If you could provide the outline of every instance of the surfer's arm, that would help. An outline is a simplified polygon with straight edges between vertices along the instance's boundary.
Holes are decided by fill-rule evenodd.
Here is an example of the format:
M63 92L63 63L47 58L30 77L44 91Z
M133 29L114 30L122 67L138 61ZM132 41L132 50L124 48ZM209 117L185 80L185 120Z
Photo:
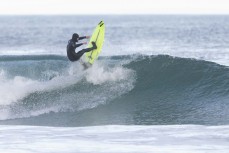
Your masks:
M88 44L86 43L88 42L83 42L85 43L74 44L74 48L76 48L82 45Z
M76 48L84 44L85 43L78 43L80 44L76 44L75 43L74 48Z
M85 39L89 39L91 37L89 36L81 36L83 37L79 37L79 40Z

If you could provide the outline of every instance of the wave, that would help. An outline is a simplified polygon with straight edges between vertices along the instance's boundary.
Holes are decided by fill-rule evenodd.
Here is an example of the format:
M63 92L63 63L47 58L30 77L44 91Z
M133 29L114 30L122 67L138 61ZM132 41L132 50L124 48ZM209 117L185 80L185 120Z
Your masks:
M200 97L217 96L215 97L228 95L229 91L229 84L228 79L229 71L228 67L219 65L214 63L192 59L179 58L168 56L147 56L136 60L127 65L127 67L136 71L138 76L137 84L135 88L137 92L145 91L146 89L151 91L152 93L156 91L163 91L164 94L167 91L171 91L176 92L178 91L183 92L187 92L190 94L194 94L196 98L198 96Z
M83 70L81 65L77 63L69 63L65 57L57 56L46 56L42 55L40 59L33 56L6 58L0 64L1 73L0 78L1 88L1 95L6 97L0 99L1 121L2 124L27 124L61 126L97 125L106 124L202 124L229 124L229 114L227 110L229 95L229 71L228 67L205 61L185 58L180 58L163 55L151 56L136 55L104 57L99 59L97 63L91 68L85 71Z

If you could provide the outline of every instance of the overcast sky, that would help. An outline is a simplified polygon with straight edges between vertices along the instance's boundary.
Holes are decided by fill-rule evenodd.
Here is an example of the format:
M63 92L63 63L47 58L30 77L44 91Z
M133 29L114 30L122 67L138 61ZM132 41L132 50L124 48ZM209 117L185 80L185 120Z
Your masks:
M34 14L95 14L229 14L229 0L0 0L0 14L9 14L14 15L29 14L33 15Z

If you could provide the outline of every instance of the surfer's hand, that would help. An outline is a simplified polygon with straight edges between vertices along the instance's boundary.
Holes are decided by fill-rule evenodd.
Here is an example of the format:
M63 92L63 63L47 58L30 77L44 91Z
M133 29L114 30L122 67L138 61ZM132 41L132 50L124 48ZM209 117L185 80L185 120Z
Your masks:
M85 45L88 43L86 42L82 43Z
M87 39L91 38L89 37L91 36L86 36Z

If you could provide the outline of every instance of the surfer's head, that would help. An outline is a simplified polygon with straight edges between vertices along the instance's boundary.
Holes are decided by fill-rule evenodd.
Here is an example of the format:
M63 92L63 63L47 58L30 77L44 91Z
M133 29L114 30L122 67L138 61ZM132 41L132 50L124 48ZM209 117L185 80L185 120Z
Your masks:
M72 40L75 42L78 42L79 35L76 33L75 32L72 36Z

